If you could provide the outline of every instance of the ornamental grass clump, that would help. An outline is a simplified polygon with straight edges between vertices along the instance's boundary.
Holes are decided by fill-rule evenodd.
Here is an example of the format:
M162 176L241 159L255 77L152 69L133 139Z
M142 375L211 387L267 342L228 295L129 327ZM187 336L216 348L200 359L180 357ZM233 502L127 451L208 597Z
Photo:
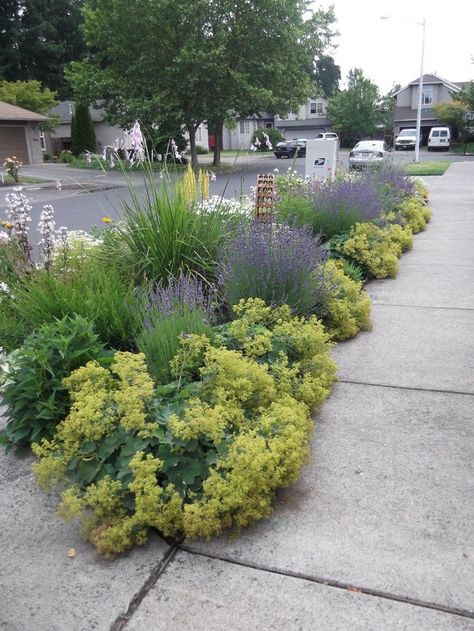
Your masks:
M307 461L312 424L310 412L327 398L335 378L335 366L331 358L329 337L318 319L294 318L288 306L272 308L256 298L235 305L236 321L217 327L213 341L205 335L184 336L171 368L179 379L155 389L142 354L117 353L109 370L91 361L64 380L74 404L52 440L44 440L32 446L39 460L33 467L39 483L46 488L60 482L63 492L58 512L63 518L81 518L83 534L107 557L146 541L150 527L167 536L190 538L215 536L227 529L236 530L270 515L276 489L295 483L303 463Z
M171 378L169 363L178 351L181 336L192 334L205 334L212 337L211 323L213 316L213 307L211 299L212 288L206 287L202 281L194 276L182 273L177 279L173 278L167 279L166 284L160 282L154 290L142 296L139 316L140 320L136 340L138 349L145 354L149 371L156 381L166 383Z
M124 269L132 274L137 284L155 283L171 277L178 277L181 272L195 273L211 279L215 272L217 255L226 237L233 229L227 212L195 212L183 196L163 183L161 189L153 179L146 182L143 196L130 186L131 201L123 204L122 212L125 223L117 228L117 237L109 245L109 256L117 261Z
M240 234L231 239L222 250L219 268L219 279L225 299L229 305L238 303L241 299L260 298L268 304L275 305L289 304L294 314L304 314L319 313L323 308L328 290L323 271L323 265L326 256L318 239L313 237L308 228L262 222L257 220L242 230Z

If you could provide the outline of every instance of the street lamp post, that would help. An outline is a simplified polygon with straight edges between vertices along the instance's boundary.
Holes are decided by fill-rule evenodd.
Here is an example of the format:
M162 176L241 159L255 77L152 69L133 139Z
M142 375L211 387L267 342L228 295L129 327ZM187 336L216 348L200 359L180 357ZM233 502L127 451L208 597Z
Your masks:
M426 19L424 19L422 23L422 44L421 57L420 76L419 81L418 102L417 113L416 134L415 157L415 163L419 163L419 150L421 138L421 115L422 103L423 81L424 48L425 44L425 31Z
M422 102L423 80L424 53L425 43L425 33L426 19L423 19L423 22L419 22L408 20L402 20L404 21L413 23L422 26L422 37L421 60L419 83L418 98L417 110L416 133L415 156L415 163L419 163L419 150L421 138L421 118ZM381 16L380 19L385 20L393 19L391 16Z

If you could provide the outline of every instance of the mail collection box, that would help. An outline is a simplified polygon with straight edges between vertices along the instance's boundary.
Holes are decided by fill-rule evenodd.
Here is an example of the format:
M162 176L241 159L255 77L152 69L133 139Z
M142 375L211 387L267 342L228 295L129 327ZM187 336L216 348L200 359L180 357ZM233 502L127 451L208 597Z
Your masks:
M338 139L315 139L307 141L306 150L305 175L313 179L329 179L334 180L336 171L339 143Z

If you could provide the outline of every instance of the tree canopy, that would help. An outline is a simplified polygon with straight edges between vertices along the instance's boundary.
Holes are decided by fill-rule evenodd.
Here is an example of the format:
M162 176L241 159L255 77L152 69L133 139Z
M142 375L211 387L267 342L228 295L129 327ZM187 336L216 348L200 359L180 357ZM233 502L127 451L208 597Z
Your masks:
M83 35L80 27L82 20L81 12L82 0L2 0L2 10L0 14L0 79L11 81L22 81L35 80L40 81L42 85L56 91L64 98L69 94L69 88L64 77L64 66L72 60L79 59L84 51Z
M381 102L378 87L363 75L363 70L355 68L348 72L348 87L328 100L328 114L333 128L339 135L343 144L350 145L363 138L372 135L381 121L382 115Z
M172 117L189 132L193 163L198 159L195 152L195 130L204 119L219 132L230 111L243 116L265 111L283 115L296 108L313 92L316 78L316 58L325 52L331 43L333 10L310 12L308 0L155 0L151 3L140 0L88 0L84 11L86 40L91 52L83 61L71 64L68 74L77 96L84 100L102 100L109 121L123 126L130 125L137 117L147 131Z

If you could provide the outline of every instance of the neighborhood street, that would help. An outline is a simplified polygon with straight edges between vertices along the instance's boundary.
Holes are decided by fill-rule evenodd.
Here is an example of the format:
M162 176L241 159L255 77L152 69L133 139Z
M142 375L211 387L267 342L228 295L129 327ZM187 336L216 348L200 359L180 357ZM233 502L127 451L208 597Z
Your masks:
M39 165L22 167L23 176L51 179L51 184L24 184L25 193L31 201L33 225L38 221L43 205L50 204L54 206L56 226L64 225L72 230L89 230L93 225L102 226L102 217L107 216L117 220L120 216L121 203L130 198L127 186L131 183L137 190L143 190L143 174L134 172L125 175L119 172L107 172L73 168L67 165L46 163ZM230 172L218 173L215 181L210 183L210 194L233 198L251 194L251 186L255 186L258 173L268 173L278 169L280 173L285 173L289 167L294 168L299 174L304 175L305 159L278 159L267 154L256 154L249 159L225 158L226 162L233 165L234 170ZM451 160L455 162L462 161L473 161L472 157L457 156L440 152L427 152L425 147L420 153L420 161ZM401 164L413 161L413 151L400 151L392 154L395 164ZM12 188L4 186L0 202L0 212L3 216L6 205L5 196ZM348 150L341 150L338 155L343 168L348 168ZM212 155L200 156L201 164L212 161ZM61 190L56 189L56 180L61 182Z

